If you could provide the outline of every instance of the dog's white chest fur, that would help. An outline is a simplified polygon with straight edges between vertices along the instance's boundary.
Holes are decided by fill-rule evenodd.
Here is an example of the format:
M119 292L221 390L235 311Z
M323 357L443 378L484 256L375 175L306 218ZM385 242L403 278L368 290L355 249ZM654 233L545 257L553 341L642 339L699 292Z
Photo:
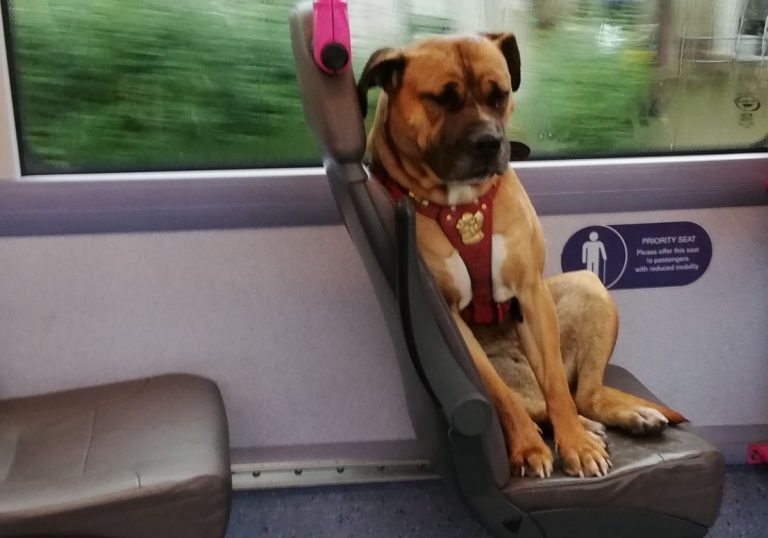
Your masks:
M467 268L464 262L460 256L458 250L454 250L449 258L446 259L446 268L450 275L454 286L458 292L460 297L459 304L459 311L468 306L472 298L472 292L471 279Z
M505 282L502 276L502 267L508 255L508 250L506 244L506 238L501 234L496 233L492 235L491 260L491 271L492 275L494 301L498 303L503 303L513 298L516 293L512 282Z
M477 200L477 194L472 185L451 185L447 187L447 194L448 204L453 206L457 205L468 204Z
M493 286L493 293L494 301L498 303L506 302L515 296L515 291L513 286L502 279L502 267L507 255L506 241L502 234L493 234L491 249L491 275ZM451 276L452 283L459 294L460 300L458 305L460 310L464 309L472 300L472 282L467 268L458 251L454 250L450 257L446 259L446 269Z

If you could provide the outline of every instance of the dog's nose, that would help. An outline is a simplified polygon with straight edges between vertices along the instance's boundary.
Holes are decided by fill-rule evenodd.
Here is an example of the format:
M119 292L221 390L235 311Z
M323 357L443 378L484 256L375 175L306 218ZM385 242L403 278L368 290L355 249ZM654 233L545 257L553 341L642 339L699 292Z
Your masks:
M496 157L500 151L503 140L503 138L499 136L491 134L483 134L475 139L474 144L474 150L477 157L490 159Z

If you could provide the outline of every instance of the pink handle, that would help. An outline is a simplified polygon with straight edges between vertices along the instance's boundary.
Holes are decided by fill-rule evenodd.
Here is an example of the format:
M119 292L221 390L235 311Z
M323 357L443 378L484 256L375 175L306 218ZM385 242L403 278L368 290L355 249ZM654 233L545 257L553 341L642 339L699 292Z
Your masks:
M320 69L329 74L339 74L344 72L349 68L351 56L351 44L347 4L345 0L314 0L313 9L313 58Z

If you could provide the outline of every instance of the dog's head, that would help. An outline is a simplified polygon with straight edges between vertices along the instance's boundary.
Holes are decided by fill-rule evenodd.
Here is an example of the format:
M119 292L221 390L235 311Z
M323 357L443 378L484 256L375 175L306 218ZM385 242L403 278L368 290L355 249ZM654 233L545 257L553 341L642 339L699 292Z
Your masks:
M439 181L445 184L475 183L507 170L511 151L505 133L506 124L514 107L512 94L520 85L520 55L515 37L511 34L493 34L474 37L446 37L430 38L401 49L382 49L373 54L364 69L358 84L360 102L364 115L367 108L367 91L374 86L382 87L386 110L386 125L380 126L383 131L376 135L388 137L387 142L399 157L427 165Z

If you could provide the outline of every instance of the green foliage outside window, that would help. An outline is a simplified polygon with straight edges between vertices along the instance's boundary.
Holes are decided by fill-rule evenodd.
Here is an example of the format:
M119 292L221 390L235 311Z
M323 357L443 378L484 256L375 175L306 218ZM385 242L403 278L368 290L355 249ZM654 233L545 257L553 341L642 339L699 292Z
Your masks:
M26 164L33 169L128 169L189 168L316 163L315 147L304 125L295 80L287 26L289 0L268 3L249 0L162 2L155 0L108 1L78 0L21 0L12 4L13 30Z
M12 48L25 173L290 166L319 165L316 147L304 122L296 85L287 22L292 0L10 0ZM663 151L682 146L687 139L754 141L764 135L766 105L747 122L737 123L741 113L733 105L734 95L759 95L768 82L768 69L759 64L702 64L692 82L660 80L657 40L662 24L652 3L626 0L565 0L557 4L578 6L567 13L549 10L545 20L545 2L539 1L527 15L523 52L523 82L510 128L511 137L531 145L534 157L626 154ZM405 13L401 22L410 36L450 31L455 22L441 17ZM734 118L727 134L713 132ZM724 79L724 68L741 75ZM357 66L366 59L354 58ZM692 116L691 103L698 103ZM672 6L685 7L681 0Z

